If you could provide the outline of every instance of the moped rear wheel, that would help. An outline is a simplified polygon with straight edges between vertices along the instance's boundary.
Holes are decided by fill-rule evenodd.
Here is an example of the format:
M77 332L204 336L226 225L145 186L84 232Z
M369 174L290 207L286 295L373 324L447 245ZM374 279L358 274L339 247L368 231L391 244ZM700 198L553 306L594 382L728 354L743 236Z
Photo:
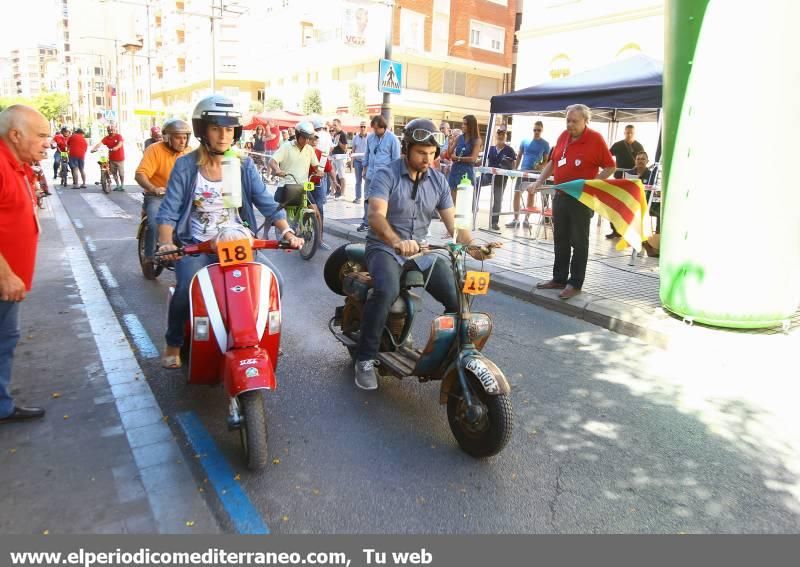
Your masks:
M60 170L61 187L66 187L67 183L67 167L62 163Z
M321 238L321 232L319 226L319 221L315 213L310 212L304 214L303 218L300 224L300 232L298 236L304 238L305 242L304 246L299 250L301 257L305 260L310 260L314 255L318 249Z
M513 411L510 400L507 394L495 396L488 395L482 387L476 377L467 372L466 376L472 397L482 405L483 414L477 423L470 423L466 418L467 404L458 385L451 394L447 403L447 411L448 421L452 432L462 450L475 458L484 458L496 455L506 446L510 439L513 427Z
M156 279L161 273L163 270L163 266L147 259L147 252L145 248L146 236L149 226L145 217L141 222L137 235L138 252L138 256L142 273L145 279L152 280Z
M248 470L258 470L266 466L268 459L268 449L267 445L268 437L266 419L266 413L262 390L254 390L240 394L238 398L240 407L241 419L240 435Z

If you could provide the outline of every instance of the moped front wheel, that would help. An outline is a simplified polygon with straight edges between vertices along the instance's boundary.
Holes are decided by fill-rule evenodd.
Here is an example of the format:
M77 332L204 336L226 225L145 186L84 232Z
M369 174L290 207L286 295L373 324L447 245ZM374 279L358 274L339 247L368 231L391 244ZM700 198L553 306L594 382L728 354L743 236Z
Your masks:
M266 466L268 459L268 436L266 420L266 413L263 396L263 390L254 390L243 393L238 397L241 416L241 425L240 429L241 441L248 469L253 470L258 470Z
M300 249L299 253L304 260L310 260L314 255L318 249L321 238L321 233L318 219L315 213L309 212L304 214L303 218L300 224L300 235L305 241L304 246Z
M506 446L510 439L513 427L513 410L508 394L493 396L486 393L475 376L467 371L466 375L468 385L473 400L481 405L481 416L475 423L467 419L467 412L468 406L459 385L451 394L447 403L447 411L448 421L452 432L462 450L475 458L484 458L496 455Z
M61 185L62 187L66 187L67 183L67 168L63 164L60 170L60 175Z
M103 193L107 194L110 192L109 179L108 174L102 171L101 176L101 186Z

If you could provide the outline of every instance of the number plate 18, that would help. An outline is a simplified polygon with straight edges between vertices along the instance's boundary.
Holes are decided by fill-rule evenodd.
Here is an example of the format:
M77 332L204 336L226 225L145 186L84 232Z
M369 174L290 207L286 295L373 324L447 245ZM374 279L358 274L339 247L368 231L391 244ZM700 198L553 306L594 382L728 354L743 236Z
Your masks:
M242 239L225 242L219 242L217 245L217 253L219 257L219 263L223 266L228 266L253 261L253 252L249 239Z
M488 293L490 278L490 273L486 272L468 271L466 273L463 289L463 293L470 295L482 295Z

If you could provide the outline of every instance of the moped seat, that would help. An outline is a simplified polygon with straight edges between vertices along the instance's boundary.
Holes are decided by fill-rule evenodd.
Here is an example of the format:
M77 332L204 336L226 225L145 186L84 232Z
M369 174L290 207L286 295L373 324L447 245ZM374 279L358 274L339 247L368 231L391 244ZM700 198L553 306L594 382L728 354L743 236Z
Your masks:
M425 281L422 272L415 270L410 270L405 272L404 272L401 278L401 288L421 287L424 286Z

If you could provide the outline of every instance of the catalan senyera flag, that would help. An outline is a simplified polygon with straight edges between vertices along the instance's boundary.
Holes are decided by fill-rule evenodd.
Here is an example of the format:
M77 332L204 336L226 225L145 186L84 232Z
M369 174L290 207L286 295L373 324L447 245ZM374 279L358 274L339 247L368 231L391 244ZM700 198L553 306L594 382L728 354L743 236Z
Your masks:
M603 180L584 180L580 179L553 186L556 190L560 190L584 204L614 224L615 228L622 236L616 247L619 251L631 246L639 252L644 236L644 220L647 215L647 203L645 195L644 186L640 180L615 179Z

